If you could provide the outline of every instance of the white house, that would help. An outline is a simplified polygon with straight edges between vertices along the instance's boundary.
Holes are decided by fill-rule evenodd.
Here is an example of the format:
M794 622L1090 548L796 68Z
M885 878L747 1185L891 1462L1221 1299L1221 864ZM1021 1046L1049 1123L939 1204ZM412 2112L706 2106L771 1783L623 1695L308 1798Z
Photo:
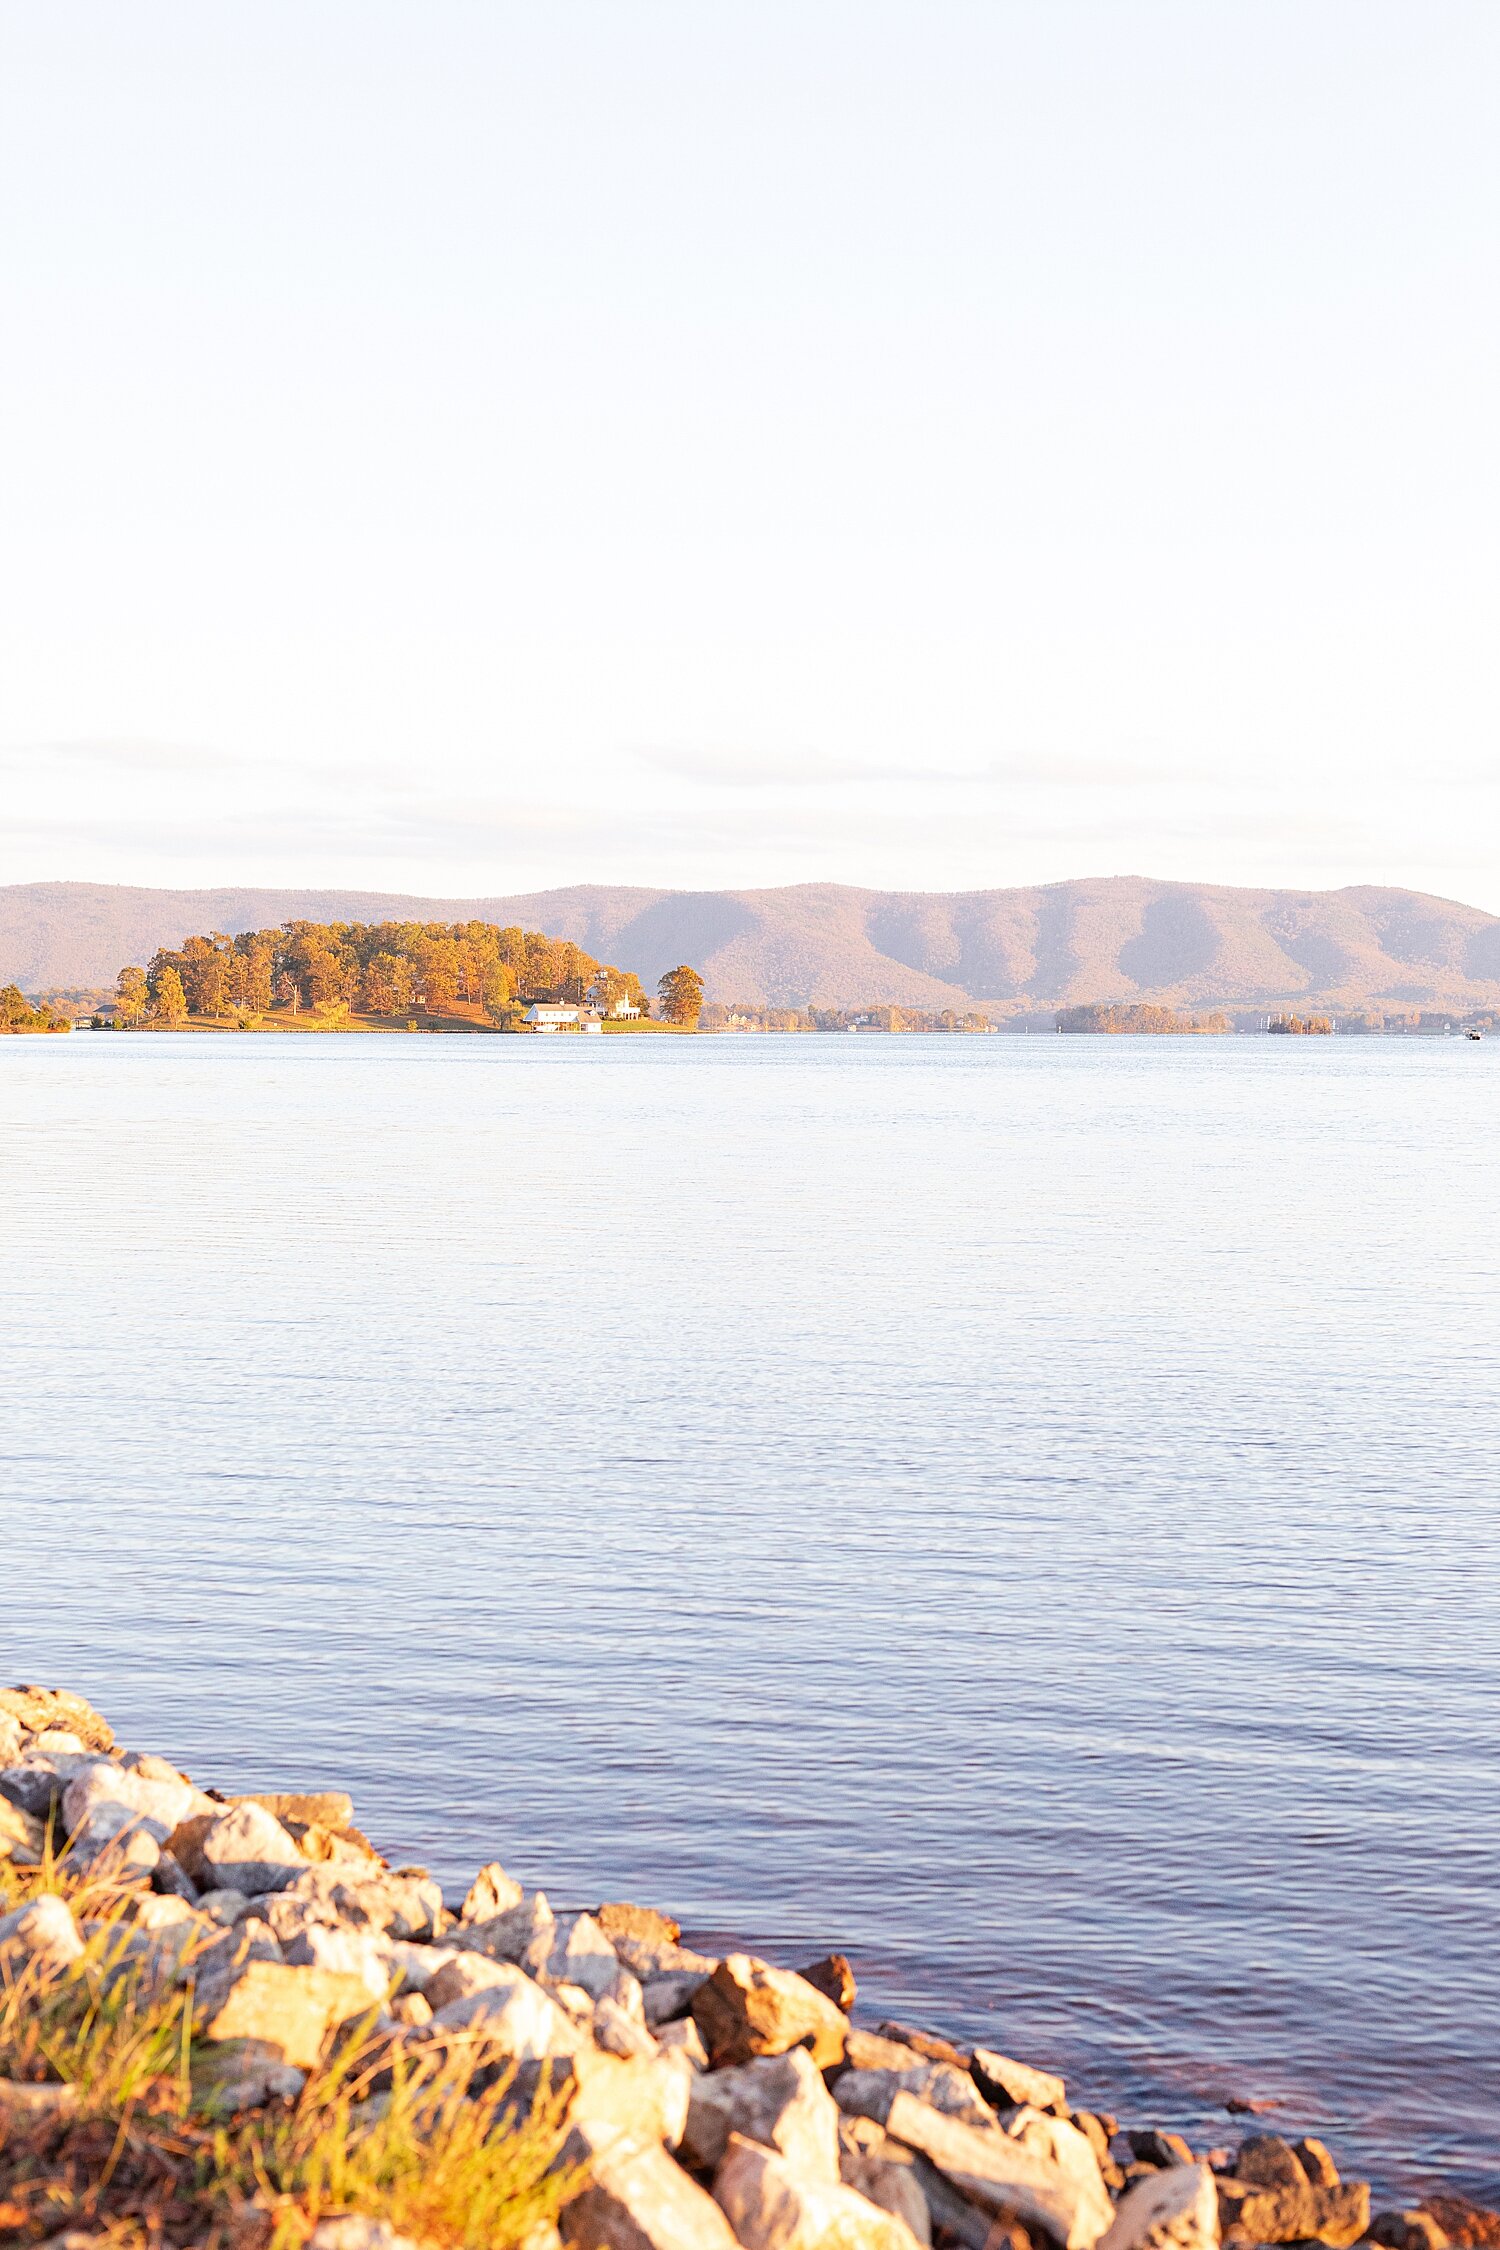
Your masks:
M526 1012L524 1021L532 1031L549 1033L578 1028L582 1010L572 1005L535 1003Z

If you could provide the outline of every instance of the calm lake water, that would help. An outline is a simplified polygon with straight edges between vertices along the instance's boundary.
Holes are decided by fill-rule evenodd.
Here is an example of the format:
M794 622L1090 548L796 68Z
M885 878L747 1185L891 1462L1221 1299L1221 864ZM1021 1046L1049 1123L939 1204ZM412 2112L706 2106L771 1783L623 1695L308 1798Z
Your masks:
M226 1787L345 1785L382 1848L460 1883L491 1855L561 1904L635 1897L792 1964L838 1946L855 1960L865 2017L903 2015L1066 2071L1075 2098L1222 2143L1228 2094L1278 2097L1278 2129L1314 2130L1387 2191L1446 2181L1500 2192L1500 1567L1500 1233L1495 1214L1500 1041L756 1038L690 1041L82 1036L0 1042L0 1333L5 1379L0 1675L78 1686L136 1743Z

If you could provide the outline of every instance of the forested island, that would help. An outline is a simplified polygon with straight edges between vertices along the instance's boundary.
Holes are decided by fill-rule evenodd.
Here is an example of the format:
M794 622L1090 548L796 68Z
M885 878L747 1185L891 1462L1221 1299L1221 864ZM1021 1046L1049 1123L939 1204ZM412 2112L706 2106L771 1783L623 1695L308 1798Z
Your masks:
M696 971L683 963L660 978L654 1004L635 974L596 960L571 941L534 931L485 923L317 923L298 920L274 929L189 936L179 948L158 950L146 967L128 963L118 974L115 1002L95 1019L104 1028L353 1031L367 1029L482 1031L697 1028L703 989Z
M44 1000L33 1005L15 984L11 983L0 989L0 1034L66 1032L72 1029L71 1018L62 1017Z
M1145 1035L1228 1034L1233 1027L1229 1018L1222 1010L1195 1016L1158 1004L1093 1003L1058 1011L1055 1028L1062 1033Z

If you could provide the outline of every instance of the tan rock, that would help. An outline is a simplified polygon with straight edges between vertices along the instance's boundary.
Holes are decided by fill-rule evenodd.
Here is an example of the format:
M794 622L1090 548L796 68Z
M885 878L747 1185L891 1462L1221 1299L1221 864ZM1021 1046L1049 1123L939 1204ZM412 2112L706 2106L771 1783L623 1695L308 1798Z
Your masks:
M896 2050L907 2053L911 2061L905 2069L846 2070L834 2080L834 2095L840 2109L847 2115L867 2117L885 2125L895 2096L903 2090L940 2112L985 2129L998 2126L998 2118L980 2096L969 2074L947 2063L927 2061L908 2050Z
M193 2072L194 2107L211 2116L228 2117L263 2107L275 2100L295 2100L305 2086L305 2072L283 2060L280 2048L262 2041L247 2039L200 2047L195 2054Z
M9 1710L0 1707L0 1769L19 1761L25 1737L19 1719Z
M658 2027L654 2034L659 2052L679 2052L685 2055L695 2070L705 2071L709 2068L707 2052L697 2027L690 2017L667 2022Z
M735 2239L719 2207L658 2144L634 2142L611 2132L596 2137L581 2132L571 2135L566 2155L583 2157L589 2164L589 2185L562 2211L560 2228L564 2240L576 2250L737 2250Z
M593 2037L602 2049L617 2056L653 2058L661 2051L657 2040L639 2019L611 1995L607 1994L594 2003L591 2013Z
M840 2175L843 2183L903 2222L921 2245L931 2244L932 2218L926 2194L917 2175L915 2155L869 2119L840 2118Z
M539 1891L524 1899L520 1904L484 1922L464 1925L448 1933L450 1944L484 1954L495 1960L509 1962L534 1974L544 1970L555 1941L556 1919L545 1894Z
M757 2056L781 2053L797 2046L807 2046L822 2070L842 2062L849 2029L845 2015L796 1973L779 1970L744 1953L725 1958L692 1998L692 2012L715 2068L747 2062Z
M202 1889L233 1888L254 1896L285 1889L307 1865L292 1836L268 1810L247 1800L198 1825L206 1817L199 1813L169 1834L166 1847Z
M491 1921L521 1904L524 1898L523 1886L507 1874L500 1862L494 1860L479 1871L465 1896L460 1909L460 1921L465 1924L479 1924Z
M1219 2177L1216 2182L1221 2231L1225 2241L1270 2244L1318 2239L1340 2250L1360 2240L1368 2231L1370 2216L1369 2190L1367 2183L1345 2183L1336 2188L1314 2187L1303 2177L1298 2184L1264 2185L1253 2180Z
M1160 2168L1126 2190L1116 2207L1114 2219L1102 2241L1101 2250L1217 2250L1220 2238L1218 2202L1214 2178L1205 2165Z
M353 1865L307 1865L304 1861L284 1886L278 1886L288 1915L304 1909L310 1917L389 1935L396 1940L422 1942L439 1936L445 1918L440 1885L420 1870L399 1869L364 1874Z
M1448 2250L1452 2239L1433 2213L1419 2206L1403 2211L1382 2213L1372 2221L1368 2239L1382 2246L1382 2250Z
M335 1832L348 1828L354 1819L352 1798L342 1790L317 1792L268 1792L247 1794L231 1798L229 1804L251 1803L261 1806L283 1824L290 1821Z
M598 1907L594 1918L611 1942L624 1938L660 1945L676 1945L681 1939L681 1928L677 1921L653 1909L622 1902L609 1902Z
M926 2059L915 2048L879 2033L874 2033L851 2025L846 2041L845 2064L849 2069L900 2072L912 2069Z
M1066 2091L1063 2079L984 2048L975 2048L971 2065L971 2073L980 2091L991 2103L1027 2105L1039 2111L1052 2110L1062 2113L1066 2111Z
M515 1974L514 1965L495 1961L485 1956L471 1953L455 1953L419 1987L434 2013L456 2001L468 1998L479 1991L507 1986Z
M287 1964L316 1966L354 1978L362 1983L373 2002L384 2005L398 1976L376 1937L371 1932L337 1927L310 1925L289 1942L283 1952Z
M0 1712L9 1712L26 1732L34 1735L50 1728L61 1728L75 1735L87 1750L107 1752L115 1747L112 1729L82 1697L68 1690L51 1690L29 1685L0 1691Z
M857 1996L857 1985L851 1964L842 1953L832 1953L802 1967L797 1973L847 2015L851 2011Z
M1081 2164L1071 2169L1011 2139L999 2126L986 2130L946 2116L902 2090L891 2103L887 2127L895 2138L922 2152L968 2201L993 2215L1040 2226L1067 2250L1089 2250L1113 2221L1113 2208L1084 2135L1076 2136L1094 2169L1091 2177Z
M501 2053L523 2060L574 2054L584 2038L550 1996L514 1964L492 1964L500 1972L495 1982L434 2010L429 2035L464 2034L494 2047Z
M1340 2176L1330 2153L1322 2141L1311 2137L1300 2139L1295 2145L1295 2153L1310 2184L1316 2187L1336 2187L1340 2185Z
M63 1973L79 1959L86 1948L67 1903L59 1896L47 1893L0 1918L0 1971L14 1978L29 1969L33 1974L50 1977Z
M1306 2182L1307 2175L1296 2153L1287 2141L1275 2135L1258 2135L1246 2139L1239 2148L1234 2165L1234 2177L1268 2187L1298 2188ZM1136 2145L1142 2136L1132 2135L1131 2139L1137 2155L1149 2161L1159 2161L1149 2149Z
M839 2180L839 2113L810 2054L802 2048L693 2077L682 2149L683 2159L702 2172L715 2172L723 2159L733 2133L779 2151L803 2177Z
M22 1810L5 1797L0 1795L0 1858L10 1858L23 1865L39 1865L45 1850L46 1828L41 1819Z
M576 1985L596 1999L617 1984L622 1968L614 1948L592 1916L580 1913L555 1924L552 1944L542 1973L556 1982Z
M971 2052L940 2036L887 2020L878 2026L879 2034L911 2048L930 2061L945 2062L954 2067L968 2071L972 2059Z
M643 1984L643 2007L647 2023L654 2028L686 2017L710 1972L686 1970L647 1976Z
M801 2175L784 2157L755 2141L734 2135L713 2190L743 2250L912 2250L917 2238L902 2221L847 2186Z
M286 2062L305 2070L316 2065L329 2032L339 2023L371 2013L371 1994L359 1978L316 1967L252 1960L238 1970L227 1985L212 1979L206 1992L200 1985L197 2015L199 2036L214 2041L253 2039L278 2048Z
M419 2246L410 2239L399 2234L389 2221L352 2213L324 2220L315 2227L309 2239L308 2250L419 2250Z
M683 2057L622 2058L588 2046L579 2046L568 2065L573 2089L568 2109L569 2123L594 2136L617 2134L639 2141L676 2147L683 2137L695 2075Z

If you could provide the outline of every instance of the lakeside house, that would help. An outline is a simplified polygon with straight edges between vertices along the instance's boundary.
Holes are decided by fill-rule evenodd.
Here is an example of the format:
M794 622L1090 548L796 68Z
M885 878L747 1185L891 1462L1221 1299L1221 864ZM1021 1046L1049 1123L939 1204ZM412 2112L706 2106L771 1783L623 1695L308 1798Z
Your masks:
M523 1020L529 1030L539 1033L553 1033L569 1031L597 1034L602 1032L602 1018L596 1011L579 1005L535 1003L527 1010Z

